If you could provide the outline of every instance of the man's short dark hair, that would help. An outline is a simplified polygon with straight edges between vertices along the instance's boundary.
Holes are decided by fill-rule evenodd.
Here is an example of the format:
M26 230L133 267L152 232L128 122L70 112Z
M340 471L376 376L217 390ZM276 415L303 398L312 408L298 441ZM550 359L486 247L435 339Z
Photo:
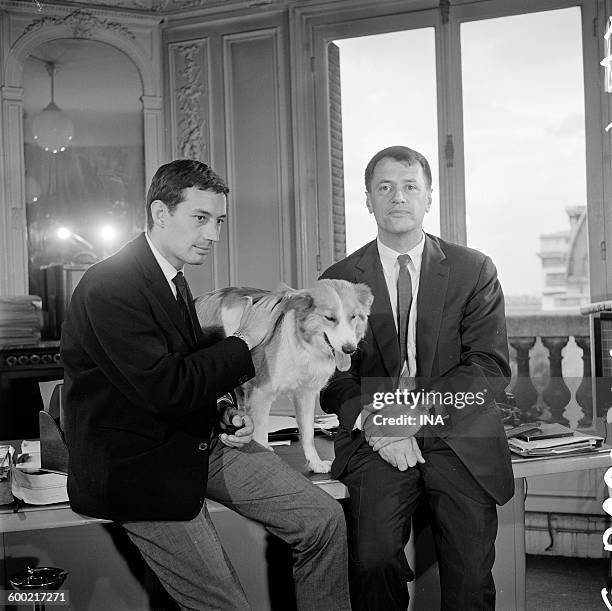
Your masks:
M229 189L222 178L215 173L208 165L197 160L179 159L163 165L159 167L152 180L146 197L146 209L147 227L150 231L153 226L153 220L151 212L151 205L154 200L161 200L168 208L172 215L177 205L184 200L184 190L191 187L206 191L225 194L229 193Z
M370 192L371 182L375 167L379 161L385 158L389 158L412 165L419 164L421 167L428 187L431 188L432 184L432 178L430 166L426 158L420 153L407 147L398 145L386 148L376 153L369 162L365 170L365 186L368 193Z

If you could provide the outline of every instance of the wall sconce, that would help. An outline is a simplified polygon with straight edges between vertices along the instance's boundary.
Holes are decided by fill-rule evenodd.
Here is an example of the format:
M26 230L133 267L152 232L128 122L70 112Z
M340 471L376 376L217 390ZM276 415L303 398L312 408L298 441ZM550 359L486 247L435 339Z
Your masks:
M34 119L32 125L33 136L36 143L46 151L54 153L63 152L72 140L74 133L74 127L72 122L68 116L55 104L54 97L54 78L56 71L56 66L54 62L44 62L51 81L51 101Z

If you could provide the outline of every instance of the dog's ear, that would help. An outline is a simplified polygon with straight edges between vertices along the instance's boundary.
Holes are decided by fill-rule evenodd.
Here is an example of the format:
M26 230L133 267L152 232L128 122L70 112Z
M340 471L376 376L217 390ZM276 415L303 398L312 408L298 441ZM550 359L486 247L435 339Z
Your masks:
M306 313L314 308L314 299L310 293L303 291L295 291L285 296L282 301L283 309L285 311L294 310L300 313Z
M360 283L355 285L355 288L357 295L358 300L362 305L367 312L369 312L374 298L372 293L369 287L366 284Z

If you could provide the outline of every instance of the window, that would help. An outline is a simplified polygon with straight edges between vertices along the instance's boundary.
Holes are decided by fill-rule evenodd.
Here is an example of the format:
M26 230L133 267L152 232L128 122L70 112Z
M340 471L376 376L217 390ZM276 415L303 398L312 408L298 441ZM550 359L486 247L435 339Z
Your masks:
M584 83L580 9L573 8L463 23L461 29L467 244L491 255L496 264L505 294L507 313L527 297L537 298L541 305L533 310L561 310L591 301L589 291L586 210L587 204L586 183Z
M432 169L433 179L433 199L431 209L425 220L425 230L439 235L440 225L439 193L437 175L438 160L437 139L435 39L434 29L430 27L414 30L334 41L339 48L342 107L342 130L346 227L346 248L349 253L357 249L376 236L376 225L365 206L364 170L369 160L377 151L394 144L405 144L425 155Z
M589 427L594 421L592 402L584 390L591 382L583 377L588 363L588 319L576 315L581 303L609 298L605 249L606 224L604 204L612 187L612 174L603 129L610 110L602 104L603 69L599 65L605 20L596 14L596 3L579 0L538 0L509 3L499 0L482 0L408 12L389 2L364 9L308 16L308 8L303 11L311 62L305 63L296 83L314 95L298 100L298 149L305 154L297 159L299 202L303 218L309 217L305 207L316 201L316 239L302 241L313 246L303 257L302 278L311 278L338 258L338 241L344 241L344 223L337 223L339 207L344 209L347 251L353 250L374 236L375 228L363 208L362 172L370 156L381 148L398 143L422 149L432 162L438 219L427 228L445 238L487 252L496 262L506 297L514 381L534 376L525 410L574 426ZM344 160L344 206L339 203L338 172L330 161L330 95L326 71L332 43L339 53L341 109L334 109L342 122L341 146L332 150L335 157ZM520 359L524 370L519 374L514 344L536 342ZM393 105L396 90L409 111ZM418 125L409 122L414 108L422 115ZM549 310L556 313L545 326L540 322ZM417 87L402 89L416 73ZM309 118L317 128L308 130ZM333 174L335 198L331 197Z

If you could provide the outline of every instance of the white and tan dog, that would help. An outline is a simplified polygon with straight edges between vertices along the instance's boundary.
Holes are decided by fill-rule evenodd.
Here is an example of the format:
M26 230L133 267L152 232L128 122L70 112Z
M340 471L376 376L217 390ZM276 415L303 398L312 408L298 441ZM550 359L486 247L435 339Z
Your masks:
M321 473L329 472L332 462L321 460L314 446L314 417L316 397L337 368L341 371L349 370L351 363L351 355L365 334L367 319L373 299L370 289L365 284L355 284L342 280L318 280L310 289L277 291L282 298L271 321L271 330L264 342L251 350L256 376L236 390L239 403L246 408L254 423L254 439L263 445L267 445L268 418L271 404L281 394L292 395L303 449L310 470ZM249 295L254 302L270 292L258 289L229 287L198 297L195 301L195 307L202 330L209 341L222 338L236 331Z

